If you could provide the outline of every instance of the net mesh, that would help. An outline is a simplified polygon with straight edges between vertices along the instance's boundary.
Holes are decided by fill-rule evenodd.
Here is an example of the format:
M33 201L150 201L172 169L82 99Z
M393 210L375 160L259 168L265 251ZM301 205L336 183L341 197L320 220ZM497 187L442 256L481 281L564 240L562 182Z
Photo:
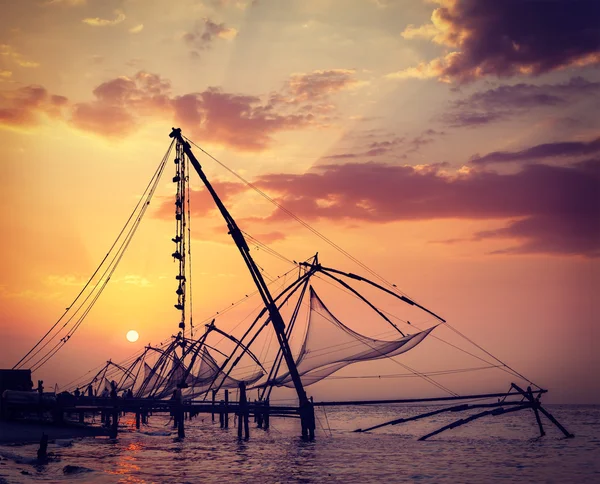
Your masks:
M392 341L380 340L364 336L352 330L339 321L327 308L311 286L310 291L310 310L306 335L296 362L297 368L305 386L315 383L352 363L395 356L407 352L423 341L436 326L414 334L405 336L397 340ZM286 373L266 383L270 385L292 387L293 383L289 373Z
M200 357L200 362L197 369L194 374L190 373L187 381L189 388L185 390L184 395L189 398L193 398L205 393L210 389L212 383L212 388L220 387L224 389L234 388L238 388L240 382L244 381L248 385L255 383L265 374L262 371L252 374L247 377L242 379L238 379L228 376L221 370L219 365L210 354L206 348L203 348Z

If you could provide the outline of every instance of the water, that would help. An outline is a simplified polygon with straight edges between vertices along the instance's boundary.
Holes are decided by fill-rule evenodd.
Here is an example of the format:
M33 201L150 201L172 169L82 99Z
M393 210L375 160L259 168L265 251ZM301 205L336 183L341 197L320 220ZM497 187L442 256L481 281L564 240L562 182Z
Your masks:
M97 483L147 483L250 482L254 483L299 482L429 482L433 483L526 482L547 483L600 482L600 406L550 406L546 407L577 437L563 440L561 433L548 422L546 438L536 439L537 427L531 410L495 417L487 417L421 442L417 438L461 416L457 414L435 416L427 420L387 427L368 433L353 433L352 430L395 418L412 415L435 407L386 406L327 409L327 414L317 408L319 430L315 442L304 442L298 438L299 424L297 420L272 419L272 429L268 432L252 428L250 442L237 442L235 426L225 431L210 423L210 416L197 418L187 425L185 441L178 441L166 417L154 416L141 432L135 431L133 417L128 415L122 421L119 437L116 441L102 438L62 442L48 446L53 458L47 465L38 466L31 463L38 447L33 445L0 447L0 483L42 482Z

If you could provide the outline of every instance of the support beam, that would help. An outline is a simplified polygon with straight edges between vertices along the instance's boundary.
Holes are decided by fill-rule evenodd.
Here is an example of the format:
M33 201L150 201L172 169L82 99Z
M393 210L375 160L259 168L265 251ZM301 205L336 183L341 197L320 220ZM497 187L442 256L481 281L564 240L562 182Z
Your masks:
M512 408L506 409L501 407L491 410L484 411L466 418L458 420L441 428L426 435L418 439L419 441L423 441L442 432L446 430L455 428L461 426L470 422L477 419L490 415L495 416L507 413L511 413L525 409L530 408L531 404L523 404L525 405L517 406Z
M483 394L465 395L441 397L406 399L374 400L344 401L330 401L316 402L314 406L350 406L371 405L384 404L407 403L421 403L445 401L470 400L477 399L502 398L517 395L517 393L505 393L495 393ZM539 395L548 392L544 389L534 390L533 394Z
M567 438L573 438L574 436L555 419L548 411L543 408L539 402L539 395L535 400L533 397L533 392L526 392L516 384L512 383L510 388L513 388L523 395L527 399L536 407L536 409L543 413L563 434ZM529 386L528 390L531 390Z
M212 408L211 416L211 420L214 424L215 418L215 406L216 390L213 389L212 392L212 405L211 410Z
M229 425L229 416L228 411L229 395L229 391L225 389L224 406L224 413L223 411L224 417L224 428L228 429Z
M296 366L294 358L285 333L285 324L276 304L260 271L253 259L248 246L242 232L229 212L224 205L204 173L200 164L192 151L189 143L182 138L181 129L173 129L169 136L175 139L181 147L215 202L225 221L229 232L248 268L260 294L264 304L269 313L271 321L297 393L300 407L306 409L304 417L310 419L309 402Z
M527 389L527 394L529 395L529 399L532 403L532 407L540 432L540 437L544 437L545 433L541 420L538 409L539 407L539 400L535 399L533 395L530 385Z

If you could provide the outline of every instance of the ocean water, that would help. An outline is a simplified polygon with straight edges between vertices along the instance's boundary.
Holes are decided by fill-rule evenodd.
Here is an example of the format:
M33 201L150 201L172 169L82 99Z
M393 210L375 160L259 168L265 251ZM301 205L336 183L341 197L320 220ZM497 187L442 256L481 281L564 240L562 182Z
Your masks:
M50 463L43 465L34 465L37 445L0 446L0 483L42 482L73 483L165 483L246 482L250 483L323 482L363 483L368 482L485 483L506 482L565 483L600 482L600 406L546 406L548 410L575 435L575 439L564 439L559 431L544 419L547 436L538 439L537 425L532 412L528 410L497 417L487 417L421 442L417 438L462 416L458 414L440 415L425 420L386 427L369 433L353 433L355 429L437 408L390 405L374 407L317 408L318 428L316 441L306 442L299 439L299 420L274 418L269 432L251 427L250 441L238 441L236 428L231 421L229 430L222 430L204 415L186 423L186 439L179 441L167 417L152 416L148 425L136 432L132 414L123 417L118 440L103 438L60 441L49 445Z

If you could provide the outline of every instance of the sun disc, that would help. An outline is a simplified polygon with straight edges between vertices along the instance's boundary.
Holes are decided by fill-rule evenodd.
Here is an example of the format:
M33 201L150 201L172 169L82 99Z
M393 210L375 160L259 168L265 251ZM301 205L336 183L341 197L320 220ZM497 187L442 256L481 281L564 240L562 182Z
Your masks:
M134 330L131 330L127 332L126 337L129 342L135 342L138 340L139 336L138 332Z

